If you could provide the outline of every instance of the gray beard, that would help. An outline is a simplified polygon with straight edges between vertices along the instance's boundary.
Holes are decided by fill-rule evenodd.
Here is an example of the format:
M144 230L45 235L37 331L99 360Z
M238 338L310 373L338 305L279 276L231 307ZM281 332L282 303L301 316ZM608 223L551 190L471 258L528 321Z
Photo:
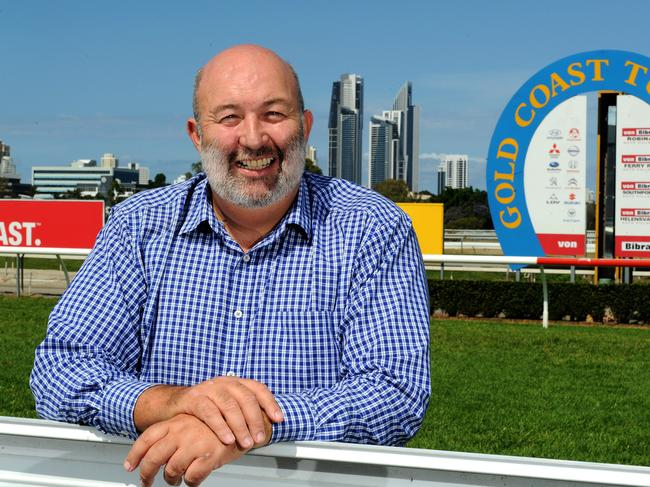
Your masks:
M305 141L302 133L298 133L289 140L283 155L274 150L263 149L256 151L239 151L236 158L265 156L272 151L278 158L282 157L278 173L252 181L243 176L232 174L230 170L230 160L234 153L229 153L223 150L215 143L206 143L201 146L201 156L203 167L212 190L218 196L236 205L246 208L262 208L277 202L295 190L299 184L304 171L305 159Z

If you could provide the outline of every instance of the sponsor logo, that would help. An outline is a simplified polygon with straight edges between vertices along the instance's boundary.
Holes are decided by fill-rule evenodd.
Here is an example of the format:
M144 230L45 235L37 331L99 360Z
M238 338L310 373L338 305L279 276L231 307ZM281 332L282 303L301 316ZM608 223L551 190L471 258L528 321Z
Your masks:
M556 194L554 193L546 200L546 204L551 205L556 205L560 203L560 201Z
M560 151L556 144L554 143L548 153L551 158L556 158L560 156Z
M622 250L629 251L650 251L650 242L640 242L626 241L622 241L621 244Z
M20 222L16 221L10 222L4 222L0 221L0 244L7 246L41 246L41 239L35 238L33 230L42 224L35 222Z
M575 218L575 217L577 213L575 209L574 208L570 208L567 212L567 216L571 218Z
M630 190L628 191L639 190L646 191L650 190L650 182L621 182L621 189L624 190Z
M550 139L562 139L562 131L559 129L552 129L548 131L548 135L547 138Z
M552 187L557 187L558 185L558 181L557 177L550 177L549 180L549 186Z
M565 240L566 241L558 241L557 244L559 248L568 248L577 249L578 247L578 242Z
M568 138L574 140L578 140L580 137L580 132L578 128L570 128L569 131Z
M574 159L573 159L569 161L568 162L568 168L570 169L574 169L574 170L578 168L578 161Z
M575 193L570 193L569 196L569 200L573 201L577 198L576 197Z
M580 152L580 150L577 146L573 145L567 149L567 151L572 157L576 157Z
M650 128L623 128L622 131L622 135L626 137L642 136L646 136L650 135Z
M570 178L567 183L568 186L571 187L578 187L578 182L576 178Z
M551 161L548 164L549 167L554 169L559 167L560 165L558 161L553 161L555 160Z
M650 155L623 155L621 160L623 164L642 163L650 163Z
M621 217L650 217L650 208L621 208Z

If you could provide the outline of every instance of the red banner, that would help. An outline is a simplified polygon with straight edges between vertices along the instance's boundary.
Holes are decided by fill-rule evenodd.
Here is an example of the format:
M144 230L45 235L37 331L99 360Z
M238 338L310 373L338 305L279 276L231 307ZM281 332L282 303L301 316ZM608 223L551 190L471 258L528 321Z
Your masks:
M586 250L586 239L584 234L537 234L537 236L543 249L545 254L550 255L564 255L577 256L584 255Z
M0 200L0 248L7 247L63 248L70 249L89 249L93 247L97 235L104 223L104 202L96 200L81 201L73 200Z

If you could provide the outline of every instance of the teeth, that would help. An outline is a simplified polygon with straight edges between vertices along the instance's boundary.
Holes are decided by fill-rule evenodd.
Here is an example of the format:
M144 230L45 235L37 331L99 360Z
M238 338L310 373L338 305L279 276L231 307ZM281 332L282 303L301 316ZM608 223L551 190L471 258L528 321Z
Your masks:
M273 160L273 158L269 157L268 158L254 159L256 160L237 161L237 165L240 167L251 170L260 170L265 168L269 166Z

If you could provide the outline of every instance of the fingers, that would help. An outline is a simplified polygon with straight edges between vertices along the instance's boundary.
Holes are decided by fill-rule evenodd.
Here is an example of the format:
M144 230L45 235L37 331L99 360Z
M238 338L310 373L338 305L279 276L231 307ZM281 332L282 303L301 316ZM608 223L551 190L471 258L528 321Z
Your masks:
M151 447L167 435L168 431L166 423L161 423L153 427L148 428L138 439L131 448L128 453L124 463L124 468L129 472L134 470L140 463L142 459Z
M170 440L165 437L153 445L144 456L140 464L140 473L141 487L149 487L153 485L154 479L161 467L168 463L169 459L173 456L177 449L176 443ZM170 485L180 485L180 481L185 470L179 472L173 471L176 475L176 483Z
M186 392L186 412L195 416L207 424L224 444L229 445L236 441L243 449L249 449L265 440L267 436L264 413L274 422L280 422L284 417L273 395L265 385L250 379L242 379L234 377L220 377L189 388Z
M229 445L235 442L235 437L231 429L224 419L220 410L214 402L207 397L203 396L197 400L195 411L196 416L207 424L217 436L222 443Z
M184 478L187 486L197 486L215 469L243 455L246 451L234 445L223 445L211 429L199 419L190 415L182 414L171 419L154 425L147 429L135 443L127 456L125 463L130 471L140 465L140 478L142 487L151 487L160 468L164 465L163 477L169 485L180 485Z
M179 485L184 480L189 487L197 486L206 479L211 472L225 463L218 460L217 454L210 450L205 449L205 451L195 452L187 450L179 450L170 459L164 470L164 479L170 485Z
M262 410L264 410L271 421L277 423L283 420L283 414L274 396L265 384L251 379L240 379L240 381L254 393Z

